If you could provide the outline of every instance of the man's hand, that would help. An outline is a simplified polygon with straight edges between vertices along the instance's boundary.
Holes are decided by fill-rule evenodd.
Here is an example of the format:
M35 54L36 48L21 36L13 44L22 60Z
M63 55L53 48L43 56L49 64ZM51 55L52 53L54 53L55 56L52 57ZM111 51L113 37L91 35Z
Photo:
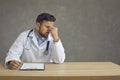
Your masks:
M13 60L11 60L8 66L9 69L14 70L18 69L18 66L19 68L21 64L22 66L22 62L17 61Z
M54 40L56 43L59 39L58 32L58 28L56 27L51 27L53 26L49 27L49 29Z

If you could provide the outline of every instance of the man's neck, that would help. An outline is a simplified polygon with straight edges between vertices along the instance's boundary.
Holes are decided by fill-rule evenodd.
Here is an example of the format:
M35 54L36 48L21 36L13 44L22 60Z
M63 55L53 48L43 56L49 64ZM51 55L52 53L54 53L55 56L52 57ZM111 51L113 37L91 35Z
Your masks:
M35 32L36 34L39 38L42 37L36 29L35 27Z

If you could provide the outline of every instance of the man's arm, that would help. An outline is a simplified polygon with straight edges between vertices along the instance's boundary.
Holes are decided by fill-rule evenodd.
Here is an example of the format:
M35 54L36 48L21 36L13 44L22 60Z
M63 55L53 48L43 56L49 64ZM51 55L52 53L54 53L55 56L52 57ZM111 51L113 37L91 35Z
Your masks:
M21 33L17 38L9 50L8 54L7 52L7 57L5 59L5 66L10 69L16 69L20 66L21 62L20 57L23 51L23 40L24 42L23 38L23 34Z
M51 53L51 58L54 63L63 63L65 59L65 53L64 48L60 40L57 42L53 42L52 46L51 47L51 51L50 49Z
M57 27L50 26L49 28L52 36L53 38L53 43L51 49L51 57L53 62L58 63L63 63L65 59L65 55L64 48L62 44L58 34L58 30Z

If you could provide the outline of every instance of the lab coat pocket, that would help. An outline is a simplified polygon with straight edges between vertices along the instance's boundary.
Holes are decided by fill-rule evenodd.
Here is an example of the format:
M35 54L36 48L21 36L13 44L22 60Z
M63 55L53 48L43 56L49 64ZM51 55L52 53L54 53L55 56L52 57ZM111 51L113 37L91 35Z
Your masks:
M39 49L39 54L38 52L39 56L43 56L44 55L44 51L46 50L43 49Z
M25 55L27 52L27 54L31 52L30 47L30 45L26 45L24 49L24 50Z
M30 62L34 61L35 60L34 56L31 51L32 50L28 48L24 48L24 49L22 57L23 61Z
M25 55L26 54L32 53L31 52L29 48L25 48L24 51Z

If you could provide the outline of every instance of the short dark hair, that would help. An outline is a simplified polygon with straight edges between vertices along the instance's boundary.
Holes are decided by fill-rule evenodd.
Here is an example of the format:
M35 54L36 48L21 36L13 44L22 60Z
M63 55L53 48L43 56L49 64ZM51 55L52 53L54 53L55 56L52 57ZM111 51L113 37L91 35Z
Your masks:
M43 13L39 15L38 14L36 21L37 22L41 23L42 22L45 20L46 21L51 21L55 22L56 20L56 18L52 15L48 13Z

